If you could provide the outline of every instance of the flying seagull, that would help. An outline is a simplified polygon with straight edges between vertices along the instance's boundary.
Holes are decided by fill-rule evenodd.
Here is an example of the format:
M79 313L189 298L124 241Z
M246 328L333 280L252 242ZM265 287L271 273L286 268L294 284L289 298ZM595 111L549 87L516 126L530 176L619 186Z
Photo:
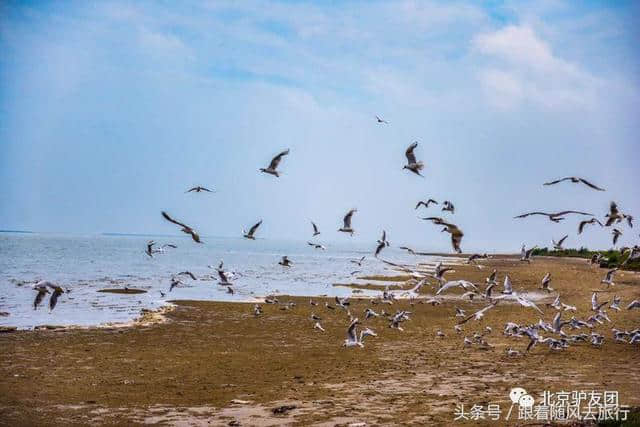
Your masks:
M551 275L548 271L548 273L546 273L541 282L541 289L549 293L554 290L554 289L550 287L551 279Z
M609 227L610 226L615 222L616 223L622 221L624 215L620 213L617 206L616 202L612 201L613 202L610 202L609 212L605 216L607 219L605 226Z
M583 232L584 228L587 224L597 224L601 226L602 227L603 225L599 220L594 217L588 220L584 220L579 223L578 230L578 234L580 234Z
M552 242L554 249L555 250L561 250L565 249L562 246L563 242L567 239L568 235L566 235L563 237L558 241L557 242L553 239L552 238Z
M598 187L595 185L582 178L576 177L566 177L560 179L549 182L544 183L543 185L547 186L556 184L565 181L570 181L573 183L580 183L584 184L593 189L600 191L606 191L602 188Z
M51 312L55 307L57 303L58 297L64 292L63 289L59 286L53 285L49 285L53 290L53 292L50 297L49 302L49 308Z
M388 121L385 120L381 118L377 115L375 116L377 123L382 124L388 124Z
M605 278L602 279L601 282L607 284L607 288L612 285L615 285L614 281L613 283L614 276L618 268L614 268L606 272Z
M244 237L251 240L255 240L254 234L258 228L262 223L262 220L260 220L260 221L253 225L249 230L249 232L247 232L243 230L243 237Z
M423 176L419 173L424 167L422 162L417 161L413 151L418 146L418 142L413 142L407 149L405 153L407 160L407 165L404 166L403 169L406 169L420 176Z
M623 233L618 229L614 228L612 231L613 239L613 245L615 246L619 238Z
M207 188L200 186L195 186L186 191L186 193L193 192L213 192L213 191Z
M417 209L422 205L426 207L424 208L428 208L430 203L437 204L439 203L435 200L430 198L426 202L424 201L420 201L416 204L415 209Z
M591 306L592 311L596 312L600 312L602 307L606 305L610 301L604 301L606 302L599 303L597 299L597 294L595 291L592 295L591 301L592 307Z
M524 218L533 215L539 215L546 216L553 222L558 222L565 219L564 216L568 214L577 214L587 216L592 216L594 215L589 213L578 211L571 210L562 211L557 213L548 213L537 211L525 213L514 217L516 219L520 218Z
M460 321L457 325L461 325L465 323L473 318L477 321L481 320L485 314L488 310L495 307L498 303L498 301L497 301L493 303L476 312Z
M536 245L528 250L527 250L525 245L523 243L521 250L521 256L520 261L524 261L530 263L531 261L533 251L538 247Z
M307 242L308 245L314 247L316 249L324 250L327 248L321 244L319 244L311 242Z
M47 286L48 282L39 282L39 283L35 285L34 289L38 291L33 303L34 310L38 309L37 308L41 303L46 294L50 292L48 291Z
M445 231L451 234L451 243L453 248L455 252L459 253L463 252L460 247L461 241L464 235L464 234L456 225L452 224L446 224L444 229L441 231L445 232Z
M350 260L350 262L359 265L357 266L361 266L363 261L365 260L365 256L363 256L358 260Z
M443 203L442 211L448 211L452 213L452 215L455 211L455 208L453 204L450 201L446 200Z
M177 221L172 218L164 211L162 211L162 216L168 221L182 227L181 231L187 234L190 234L193 240L198 243L202 243L199 236L195 231L194 229L182 223Z
M285 267L290 267L292 266L292 262L290 261L286 255L284 256L283 256L281 260L278 264Z
M154 253L153 247L155 244L156 243L152 240L147 243L147 248L145 251L145 252L149 257L153 257L153 251Z
M313 235L314 237L320 234L319 230L316 224L312 221L311 222L313 229Z
M344 216L343 221L343 227L337 230L341 232L350 233L351 236L355 233L351 225L352 216L356 211L357 213L357 209L352 209L348 211L348 213Z
M287 150L283 151L274 157L267 168L260 168L260 172L261 172L273 175L277 177L279 177L280 176L278 171L276 170L282 158L283 157L289 154L289 149L285 149Z
M413 255L416 255L416 253L412 248L404 246L400 246L399 249L404 250L405 250L409 253Z

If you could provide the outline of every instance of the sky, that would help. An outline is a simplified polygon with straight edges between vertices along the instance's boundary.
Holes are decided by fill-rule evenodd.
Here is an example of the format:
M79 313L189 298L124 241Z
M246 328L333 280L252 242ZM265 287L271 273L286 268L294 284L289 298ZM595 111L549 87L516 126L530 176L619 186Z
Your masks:
M516 221L513 216L531 210L585 210L602 218L614 199L622 211L640 217L640 139L640 6L637 2L575 1L347 1L105 1L66 2L2 1L0 9L0 229L82 233L176 233L176 228L161 218L162 209L195 228L204 236L237 236L260 218L265 222L257 234L260 238L306 240L311 236L311 219L320 226L322 242L374 241L385 228L392 245L408 245L427 250L451 250L448 235L417 216L441 215L464 230L464 251L518 251L521 244L544 246L568 233L567 247L611 248L611 230L594 227L577 236L577 216L556 225L540 216ZM414 154L425 163L424 179L403 170L405 149L413 141L420 142ZM542 182L570 175L582 176L607 189L601 193L570 183L543 188ZM280 179L257 172L285 147L292 151L282 160ZM457 209L452 216L433 206L423 211L413 210L417 200L451 200ZM354 237L337 232L345 212L354 207ZM637 244L640 222L632 229L622 225L622 245ZM215 188L215 194L184 194L193 184ZM390 124L377 124L375 115L385 118Z

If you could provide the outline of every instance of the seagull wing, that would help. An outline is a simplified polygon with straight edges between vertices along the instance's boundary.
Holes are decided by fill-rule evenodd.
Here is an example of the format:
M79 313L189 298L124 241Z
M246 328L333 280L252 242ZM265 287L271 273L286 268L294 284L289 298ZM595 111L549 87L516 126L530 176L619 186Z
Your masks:
M592 188L599 191L606 191L602 188L598 187L597 186L582 178L579 178L580 181L591 188Z
M344 228L351 228L351 220L353 215L356 211L356 209L352 209L346 214L343 220Z
M559 240L557 244L559 245L557 246L561 246L566 239L567 239L568 235L565 235L564 237Z
M417 147L418 143L419 142L413 142L407 149L405 153L408 163L409 164L413 164L417 163L416 157L415 156L413 152L416 147Z
M274 157L271 161L270 166L269 164L269 169L275 170L278 166L283 156L285 156L289 154L289 149L285 149L287 150L283 151Z
M259 221L259 222L253 225L250 229L248 233L249 236L253 236L253 235L258 228L262 223L262 220Z
M166 220L182 227L189 230L192 230L192 228L182 223L177 221L172 218L164 211L162 211L162 215Z
M563 178L549 182L542 184L547 186L549 185L553 185L562 182L566 180L570 180L572 178L570 177L566 177L564 178Z

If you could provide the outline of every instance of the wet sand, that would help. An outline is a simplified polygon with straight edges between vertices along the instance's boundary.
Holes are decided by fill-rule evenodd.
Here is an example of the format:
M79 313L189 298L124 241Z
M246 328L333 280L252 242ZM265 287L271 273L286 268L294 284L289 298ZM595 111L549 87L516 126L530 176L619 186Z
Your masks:
M640 327L640 310L607 311L613 322L595 328L606 337L602 349L579 343L560 353L540 344L527 356L511 358L504 355L507 346L523 351L529 340L502 336L505 322L534 323L540 318L534 310L501 303L480 322L469 322L464 328L466 337L490 325L494 332L486 338L494 349L462 348L463 335L455 334L455 306L474 311L486 305L483 301L447 301L437 306L400 301L393 305L373 305L370 300L358 299L355 293L349 310L362 320L365 307L392 312L406 308L414 313L404 325L404 332L389 328L386 319L366 319L363 326L372 327L380 336L367 338L364 348L341 348L349 321L344 311L324 308L324 300L317 297L318 307L309 306L309 298L278 297L281 303L292 301L298 305L287 311L281 305L263 304L264 314L255 318L252 304L178 301L174 309L164 314L165 322L145 321L133 327L20 331L0 334L0 425L84 425L89 423L119 425L154 423L177 425L273 425L288 424L347 425L360 422L383 425L411 423L418 425L452 423L456 405L499 403L506 413L510 387L521 386L537 398L544 390L618 390L622 404L640 407L640 347L612 341L611 327L629 330ZM493 268L511 275L515 289L535 290L546 271L552 272L552 286L560 292L563 302L578 306L577 318L589 317L591 291L605 289L599 282L606 272L579 259L536 258L530 266L509 257L482 261L483 269L461 264L448 278L483 282ZM600 301L610 300L615 292L625 303L640 297L640 274L621 271L612 290L600 293ZM321 316L325 333L312 329L311 312ZM556 311L539 302L549 323ZM274 415L273 409L285 404L296 408ZM400 283L409 278L390 272ZM438 328L445 332L446 338L436 338ZM424 294L433 294L432 288L425 288Z

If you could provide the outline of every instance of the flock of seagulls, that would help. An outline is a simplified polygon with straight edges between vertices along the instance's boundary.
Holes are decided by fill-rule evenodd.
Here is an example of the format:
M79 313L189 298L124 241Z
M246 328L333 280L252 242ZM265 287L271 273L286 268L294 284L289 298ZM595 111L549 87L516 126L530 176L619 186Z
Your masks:
M510 302L544 316L544 311L521 290L515 289L508 273L503 276L502 289L498 295L498 272L495 268L486 280L484 288L465 279L448 280L444 277L454 271L438 263L432 271L414 269L381 260L410 274L413 287L407 291L391 291L386 287L380 296L370 300L371 304L394 305L400 297L407 296L411 304L440 305L444 294L454 289L463 290L462 299L485 301L487 305L470 314L456 307L454 330L456 334L464 334L464 324L483 320L500 303ZM553 303L547 305L557 311L551 323L547 323L542 319L536 324L523 326L511 321L505 325L504 334L511 337L529 339L525 354L538 344L547 344L551 350L563 350L578 342L589 342L595 346L602 346L605 337L595 332L588 334L571 334L564 331L585 328L592 330L598 325L611 321L605 309L607 304L611 310L620 311L621 299L615 295L612 301L599 302L595 292L592 297L591 308L594 314L583 320L573 317L568 320L562 320L562 314L569 311L576 312L576 307L562 302L558 292ZM349 299L335 297L335 306L325 302L326 309L332 312L343 311L349 319L344 347L364 347L366 338L379 336L374 330L363 325L376 319L386 319L389 328L403 332L403 323L410 321L412 312L405 310L396 310L394 314L383 310L379 313L371 307L365 308L363 321L351 314ZM582 233L587 225L611 226L626 221L629 227L633 227L633 217L620 211L616 203L612 201L602 223L591 213L574 210L566 210L554 213L535 211L522 214L515 217L519 219L535 216L546 216L551 222L559 223L571 215L591 217L578 223L578 234ZM441 232L449 233L453 251L462 253L461 244L465 233L451 220L436 216L419 217L441 228ZM37 293L33 305L36 310L49 292L49 306L52 311L64 289L49 282L38 282L35 287ZM415 152L419 144L416 140L405 150L406 162L403 169L423 178L424 162L417 160ZM487 326L481 331L462 338L463 347L491 348L488 337L493 331ZM432 204L440 206L440 212L454 215L456 211L453 201L445 200L441 203L432 198L416 202L415 209L423 208L429 210ZM203 243L195 228L173 218L163 210L161 216L199 244ZM282 175L278 169L284 157L289 155L290 150L286 149L274 156L267 167L260 168L259 172L277 177ZM234 293L232 280L239 274L223 270L224 263L220 262L216 269L219 284L226 287L229 293ZM624 331L613 329L615 340L640 344L640 330ZM606 191L581 177L566 177L542 184L548 186L566 182L581 184L597 191ZM358 209L352 208L342 218L342 225L337 231L351 235L355 233L352 221ZM177 248L172 243L159 246L152 240L147 243L145 252L150 258L168 248ZM172 276L169 291L183 284L180 278L198 279L189 270ZM374 257L378 258L382 251L391 245L384 230L374 249ZM548 272L541 280L539 289L549 294L556 291L551 285L552 275ZM254 240L263 220L259 221L241 234L248 240ZM531 263L536 246L528 249L523 244L520 261ZM614 276L618 268L609 270L601 282L608 287L615 285ZM313 329L325 333L320 316L312 314ZM211 189L199 185L188 189L186 193L214 193ZM625 262L640 258L640 247L629 248L629 255ZM466 262L476 265L479 260L490 258L485 254L472 254ZM552 239L553 248L560 251L569 235L565 235L557 241ZM284 254L278 264L285 268L292 268L294 263ZM433 286L434 295L426 297L419 292L426 286ZM322 234L317 224L311 220L312 238ZM254 316L261 316L264 312L260 303L253 306ZM612 229L614 247L622 233L618 228ZM628 310L640 308L640 300L633 300L627 306ZM279 304L277 297L266 297L264 304ZM316 249L325 250L323 245L309 241L308 245ZM507 356L516 356L522 353L509 347ZM366 257L349 261L361 267ZM296 303L282 304L282 310L291 310ZM377 124L388 125L387 121L376 115ZM414 249L400 245L402 250L415 254ZM447 334L439 329L435 335L441 339ZM311 299L311 306L318 305ZM592 263L601 259L594 257Z

